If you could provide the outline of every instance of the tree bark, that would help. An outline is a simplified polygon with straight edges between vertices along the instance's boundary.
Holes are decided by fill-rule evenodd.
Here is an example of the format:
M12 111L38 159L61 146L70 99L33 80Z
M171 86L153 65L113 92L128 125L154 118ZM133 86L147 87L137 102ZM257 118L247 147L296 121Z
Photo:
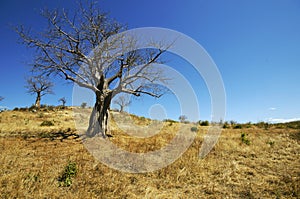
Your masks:
M89 127L88 127L86 135L89 137L93 137L99 135L105 139L108 126L109 110L110 105L112 97L112 92L107 92L103 94L100 94L100 92L96 93L96 101L91 114L89 122Z
M36 96L35 106L36 108L40 108L41 97L41 93L39 92L37 92L37 98Z

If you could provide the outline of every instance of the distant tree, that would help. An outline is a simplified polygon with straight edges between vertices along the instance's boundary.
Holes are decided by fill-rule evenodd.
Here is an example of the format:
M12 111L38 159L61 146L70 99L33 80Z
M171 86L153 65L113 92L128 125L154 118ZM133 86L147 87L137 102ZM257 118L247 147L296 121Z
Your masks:
M184 123L187 119L187 116L186 115L183 115L179 116L179 118L180 122Z
M233 126L237 124L237 122L232 120L230 122L231 126Z
M47 94L53 94L52 87L53 89L53 83L46 78L40 75L39 76L35 76L27 78L25 88L26 88L28 93L33 94L31 95L36 94L35 107L40 108L41 106L41 97Z
M160 86L170 79L157 64L164 63L162 59L162 54L167 51L171 44L166 44L162 41L147 41L153 48L140 49L138 45L137 38L131 37L125 37L124 34L119 34L127 28L109 17L106 13L102 13L93 1L87 5L80 3L79 8L72 16L64 10L61 11L57 10L51 11L45 10L41 13L45 18L48 25L45 31L37 32L32 32L22 26L17 27L16 30L25 45L35 50L36 54L32 70L50 76L54 76L58 75L68 81L73 82L79 86L91 90L95 95L95 104L89 121L89 125L86 134L91 137L101 133L104 138L107 129L108 115L108 110L114 96L121 92L137 96L146 95L154 97L161 97L166 91L166 87ZM88 55L92 51L92 56Z
M66 98L64 97L61 98L57 101L61 102L63 107L65 106L66 102Z
M201 121L200 124L202 126L209 126L209 121L205 120L206 121Z
M4 100L4 97L0 96L0 101Z
M85 102L83 102L80 107L84 109L85 108L87 107L87 103Z
M129 106L131 103L131 102L128 96L126 95L121 95L117 97L113 102L113 103L118 105L120 108L120 112L123 112L125 107Z

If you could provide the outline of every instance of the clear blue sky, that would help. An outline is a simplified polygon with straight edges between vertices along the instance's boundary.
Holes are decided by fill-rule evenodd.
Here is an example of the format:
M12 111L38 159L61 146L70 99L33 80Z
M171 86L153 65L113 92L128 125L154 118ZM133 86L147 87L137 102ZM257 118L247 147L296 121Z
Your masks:
M173 0L154 0L150 1L142 0L103 0L98 2L102 10L110 12L110 16L123 23L128 24L129 28L145 27L149 26L169 28L179 31L193 38L203 46L215 62L221 73L226 91L227 102L226 120L233 120L241 122L253 121L251 122L300 118L300 0L258 0L246 1L242 0L215 1L191 0L187 1ZM5 0L0 2L0 50L1 56L0 95L5 97L4 101L0 102L0 106L11 108L29 106L34 103L34 97L27 94L24 88L24 77L28 71L26 63L32 60L32 51L17 43L18 35L11 29L10 25L23 24L37 30L44 27L43 19L39 16L39 12L43 7L73 9L76 5L75 1L21 0ZM210 120L210 96L201 77L190 75L190 80L196 89L199 100L200 116L200 120ZM151 104L164 104L168 118L178 119L179 114L165 98L158 100L145 99L137 101L135 107L130 108L130 111L147 116ZM66 97L68 106L72 101L72 84L67 84L62 80L55 80L56 85L54 89L55 95L49 95L42 99L42 103L58 105L57 100L62 97Z

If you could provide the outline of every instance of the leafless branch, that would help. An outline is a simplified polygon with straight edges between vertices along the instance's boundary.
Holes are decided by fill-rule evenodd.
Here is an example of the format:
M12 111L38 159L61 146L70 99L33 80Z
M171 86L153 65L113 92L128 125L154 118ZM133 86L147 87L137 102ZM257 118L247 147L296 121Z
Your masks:
M129 93L138 96L143 94L155 97L160 97L166 90L161 85L165 84L168 80L167 76L158 65L164 63L162 56L167 51L171 44L166 44L162 41L156 43L152 41L149 42L153 48L145 49L138 49L136 38L127 36L121 33L126 28L114 20L110 19L107 14L100 11L93 2L86 6L80 1L78 10L72 17L67 10L56 10L50 11L46 9L41 13L48 23L48 27L43 31L37 33L25 28L22 26L17 27L16 30L24 44L37 51L33 63L32 71L48 77L58 75L69 81L73 82L80 86L91 90L95 92L97 96L107 93L112 93L111 98L121 92Z

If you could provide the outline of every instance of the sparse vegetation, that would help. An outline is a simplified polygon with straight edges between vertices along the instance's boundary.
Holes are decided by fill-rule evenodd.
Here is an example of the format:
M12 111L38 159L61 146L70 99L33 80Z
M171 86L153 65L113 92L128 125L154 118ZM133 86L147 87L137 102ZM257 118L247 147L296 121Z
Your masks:
M200 121L198 122L200 126L209 126L209 121L205 120L207 121Z
M71 186L72 182L72 178L76 176L77 172L77 170L76 163L74 162L70 162L65 166L64 170L61 175L60 175L58 179L59 183L59 186L64 186L66 187Z
M44 121L39 125L42 126L54 126L54 123L51 121Z
M238 129L229 128L224 129L217 144L204 160L198 158L199 148L207 131L207 126L196 126L198 130L195 140L189 149L176 161L167 167L150 173L140 174L124 173L110 168L95 159L87 150L77 135L72 118L72 109L56 110L52 111L34 113L30 111L9 111L1 113L0 118L1 122L0 129L0 193L3 198L143 198L222 198L227 194L234 198L277 198L275 197L298 199L300 192L299 186L300 181L298 164L300 147L299 142L300 130L292 128L287 128L288 124L284 124L286 129L280 129L274 126L267 129L258 127ZM113 138L107 138L116 145L125 150L140 153L158 150L171 141L181 125L187 125L187 131L191 130L196 125L173 122L173 126L164 125L160 133L150 138L142 139L130 136L120 129L112 121L111 132ZM40 126L42 121L55 121L55 126ZM252 142L249 147L241 141L242 137L241 133L245 134L244 138ZM140 116L131 116L135 123L143 123ZM39 113L43 113L43 117L39 119ZM241 147L242 144L248 147Z
M179 123L177 121L170 119L166 119L162 121L164 121L164 122L177 123Z
M247 136L248 136L248 135L242 132L241 135L241 139L242 143L247 144L245 145L250 145L251 142L250 141Z
M242 129L244 127L240 124L235 124L233 128L234 129Z
M259 122L254 125L259 128L263 128L267 130L268 129L272 126L272 125L267 122Z

